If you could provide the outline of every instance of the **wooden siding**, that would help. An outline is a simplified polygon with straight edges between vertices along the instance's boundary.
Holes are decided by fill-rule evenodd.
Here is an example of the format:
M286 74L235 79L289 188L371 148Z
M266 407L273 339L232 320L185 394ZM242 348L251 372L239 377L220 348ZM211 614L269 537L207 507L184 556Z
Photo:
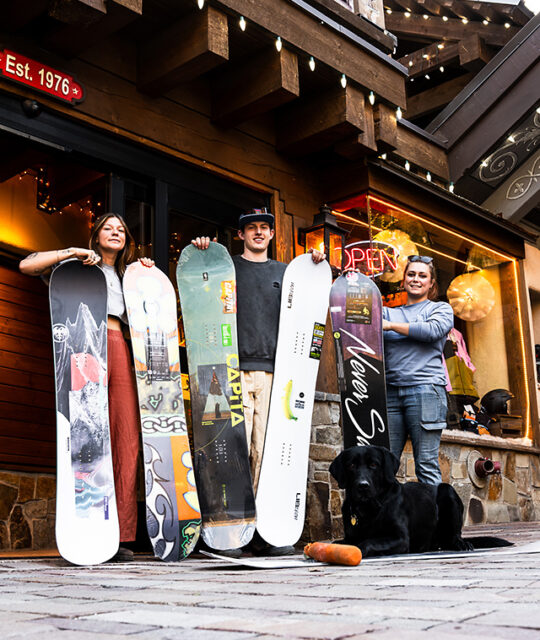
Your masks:
M53 471L55 467L55 417L54 374L47 288L40 279L22 275L16 269L0 265L0 467L33 471Z

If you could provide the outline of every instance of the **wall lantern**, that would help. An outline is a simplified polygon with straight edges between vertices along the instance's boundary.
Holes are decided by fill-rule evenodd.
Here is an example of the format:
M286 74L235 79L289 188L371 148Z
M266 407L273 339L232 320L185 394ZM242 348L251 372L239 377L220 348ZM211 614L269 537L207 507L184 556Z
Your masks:
M324 204L314 218L312 227L298 229L298 241L300 245L304 247L306 253L311 249L316 249L325 253L334 273L343 269L343 252L344 240L348 232L339 226L333 213L330 207Z

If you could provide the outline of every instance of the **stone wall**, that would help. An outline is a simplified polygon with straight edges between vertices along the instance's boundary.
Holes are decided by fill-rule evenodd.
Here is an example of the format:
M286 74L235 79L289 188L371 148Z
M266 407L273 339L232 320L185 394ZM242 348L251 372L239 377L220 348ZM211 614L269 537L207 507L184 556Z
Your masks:
M0 471L0 550L23 549L49 549L55 547L55 477L51 475Z
M442 441L440 451L440 463L443 480L452 484L465 503L465 525L540 520L540 457L536 454L509 450L483 445L480 437L470 444ZM339 396L317 392L313 415L308 481L306 521L301 541L340 539L343 535L341 508L343 494L328 471L331 462L342 449ZM469 474L469 456L475 457L475 453L501 463L501 474L488 476L481 487L475 485ZM415 481L413 452L409 441L405 447L397 477L402 481Z

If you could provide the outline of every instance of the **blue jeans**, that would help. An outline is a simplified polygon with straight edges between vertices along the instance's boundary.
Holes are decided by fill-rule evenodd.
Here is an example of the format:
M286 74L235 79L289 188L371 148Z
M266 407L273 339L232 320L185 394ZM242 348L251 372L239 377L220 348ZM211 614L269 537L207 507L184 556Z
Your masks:
M396 456L400 458L408 436L411 437L413 449L416 475L419 482L430 484L438 484L442 482L441 474L438 457L439 448L442 430L446 425L447 402L445 388L439 385L428 384L414 386L398 387L389 385L387 389L387 406L389 427L390 449Z

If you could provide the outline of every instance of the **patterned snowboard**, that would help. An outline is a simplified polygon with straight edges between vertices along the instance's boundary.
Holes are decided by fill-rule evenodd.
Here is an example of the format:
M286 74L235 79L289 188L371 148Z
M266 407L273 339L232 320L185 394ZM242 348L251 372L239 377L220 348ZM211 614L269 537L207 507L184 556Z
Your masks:
M135 366L143 442L146 492L147 529L156 556L166 561L176 561L185 558L194 548L199 536L201 520L185 418L179 357L176 294L171 282L156 266L149 268L136 261L127 268L123 281L124 296L129 320Z
M330 296L330 307L334 339L335 339L338 380L340 390L344 444L345 448L360 445L379 445L389 448L382 322L382 301L378 288L370 278L360 273L350 272L339 277L333 284Z
M199 250L190 245L183 250L178 263L177 276L186 340L190 379L195 471L200 495L203 525L202 538L209 547L219 550L242 547L250 541L255 529L255 508L245 430L238 355L236 323L236 283L234 266L228 252L222 245L212 242L207 250Z
M294 545L303 533L311 424L317 375L328 308L328 298L331 285L331 269L326 261L317 265L313 262L311 255L305 254L294 259L286 269L283 280L279 331L275 362L275 369L263 456L256 500L257 512L257 529L262 538L274 546Z
M105 562L115 554L119 546L119 528L116 505L109 428L107 384L107 288L104 273L96 266L84 266L79 260L69 260L59 265L51 275L49 291L55 367L57 422L57 485L56 508L56 540L59 551L64 558L74 564L87 565Z

